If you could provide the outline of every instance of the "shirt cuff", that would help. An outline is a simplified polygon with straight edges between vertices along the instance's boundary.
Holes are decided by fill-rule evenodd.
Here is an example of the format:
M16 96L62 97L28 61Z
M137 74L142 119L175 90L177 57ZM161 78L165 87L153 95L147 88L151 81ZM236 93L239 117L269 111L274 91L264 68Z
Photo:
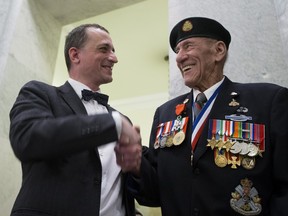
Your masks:
M120 139L120 137L122 129L122 118L120 113L116 111L113 111L112 114L112 116L115 122L118 136L118 139Z

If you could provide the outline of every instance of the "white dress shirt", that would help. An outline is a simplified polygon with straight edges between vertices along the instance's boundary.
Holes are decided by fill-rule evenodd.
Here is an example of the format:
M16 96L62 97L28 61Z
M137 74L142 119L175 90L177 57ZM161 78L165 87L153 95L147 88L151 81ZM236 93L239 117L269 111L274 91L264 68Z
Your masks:
M125 216L125 208L122 201L121 176L121 168L117 165L116 161L116 157L114 149L116 142L112 142L98 147L98 150L102 166L101 196L100 207L100 216ZM105 113L109 113L106 107L98 103L95 100L85 101L82 98L82 101L87 111L88 115L91 115ZM81 100L82 96L81 90L85 89L92 90L84 84L70 78L69 77L68 81L75 91ZM113 112L112 115L116 123L117 131L119 137L121 129L121 118L119 112Z

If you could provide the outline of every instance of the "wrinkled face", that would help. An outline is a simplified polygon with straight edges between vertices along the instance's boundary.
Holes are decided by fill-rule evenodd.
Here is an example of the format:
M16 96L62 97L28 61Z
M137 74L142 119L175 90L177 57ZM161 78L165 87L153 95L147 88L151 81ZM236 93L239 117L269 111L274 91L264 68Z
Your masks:
M94 86L99 86L106 83L112 82L112 71L114 64L118 62L112 41L108 33L100 29L93 28L89 28L85 31L87 31L88 39L83 47L78 50L79 64L79 68L81 75L81 80Z
M193 88L200 89L198 90L203 91L210 87L212 82L214 83L215 72L216 52L215 45L217 41L212 39L197 37L193 37L184 40L178 43L175 49L177 54L176 59L177 65L180 70L184 80L186 86Z

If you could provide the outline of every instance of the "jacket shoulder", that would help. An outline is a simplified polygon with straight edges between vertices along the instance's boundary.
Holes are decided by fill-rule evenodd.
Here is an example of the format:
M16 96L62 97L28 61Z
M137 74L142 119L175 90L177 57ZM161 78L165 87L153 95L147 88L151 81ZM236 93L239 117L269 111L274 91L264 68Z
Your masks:
M187 98L189 98L190 91L189 93L183 94L174 98L171 99L164 103L158 107L159 109L166 108L164 107L175 105L183 103Z

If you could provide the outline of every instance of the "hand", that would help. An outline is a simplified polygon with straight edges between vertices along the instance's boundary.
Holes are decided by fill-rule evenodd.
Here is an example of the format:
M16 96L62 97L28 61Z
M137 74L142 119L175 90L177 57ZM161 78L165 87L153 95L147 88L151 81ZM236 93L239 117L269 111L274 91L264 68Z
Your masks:
M117 163L121 168L123 172L131 172L136 175L139 175L140 171L141 160L142 154L142 149L140 133L140 128L138 127L134 127L129 123L127 119L123 118L122 119L122 130L120 138L116 146L115 147L116 159Z

